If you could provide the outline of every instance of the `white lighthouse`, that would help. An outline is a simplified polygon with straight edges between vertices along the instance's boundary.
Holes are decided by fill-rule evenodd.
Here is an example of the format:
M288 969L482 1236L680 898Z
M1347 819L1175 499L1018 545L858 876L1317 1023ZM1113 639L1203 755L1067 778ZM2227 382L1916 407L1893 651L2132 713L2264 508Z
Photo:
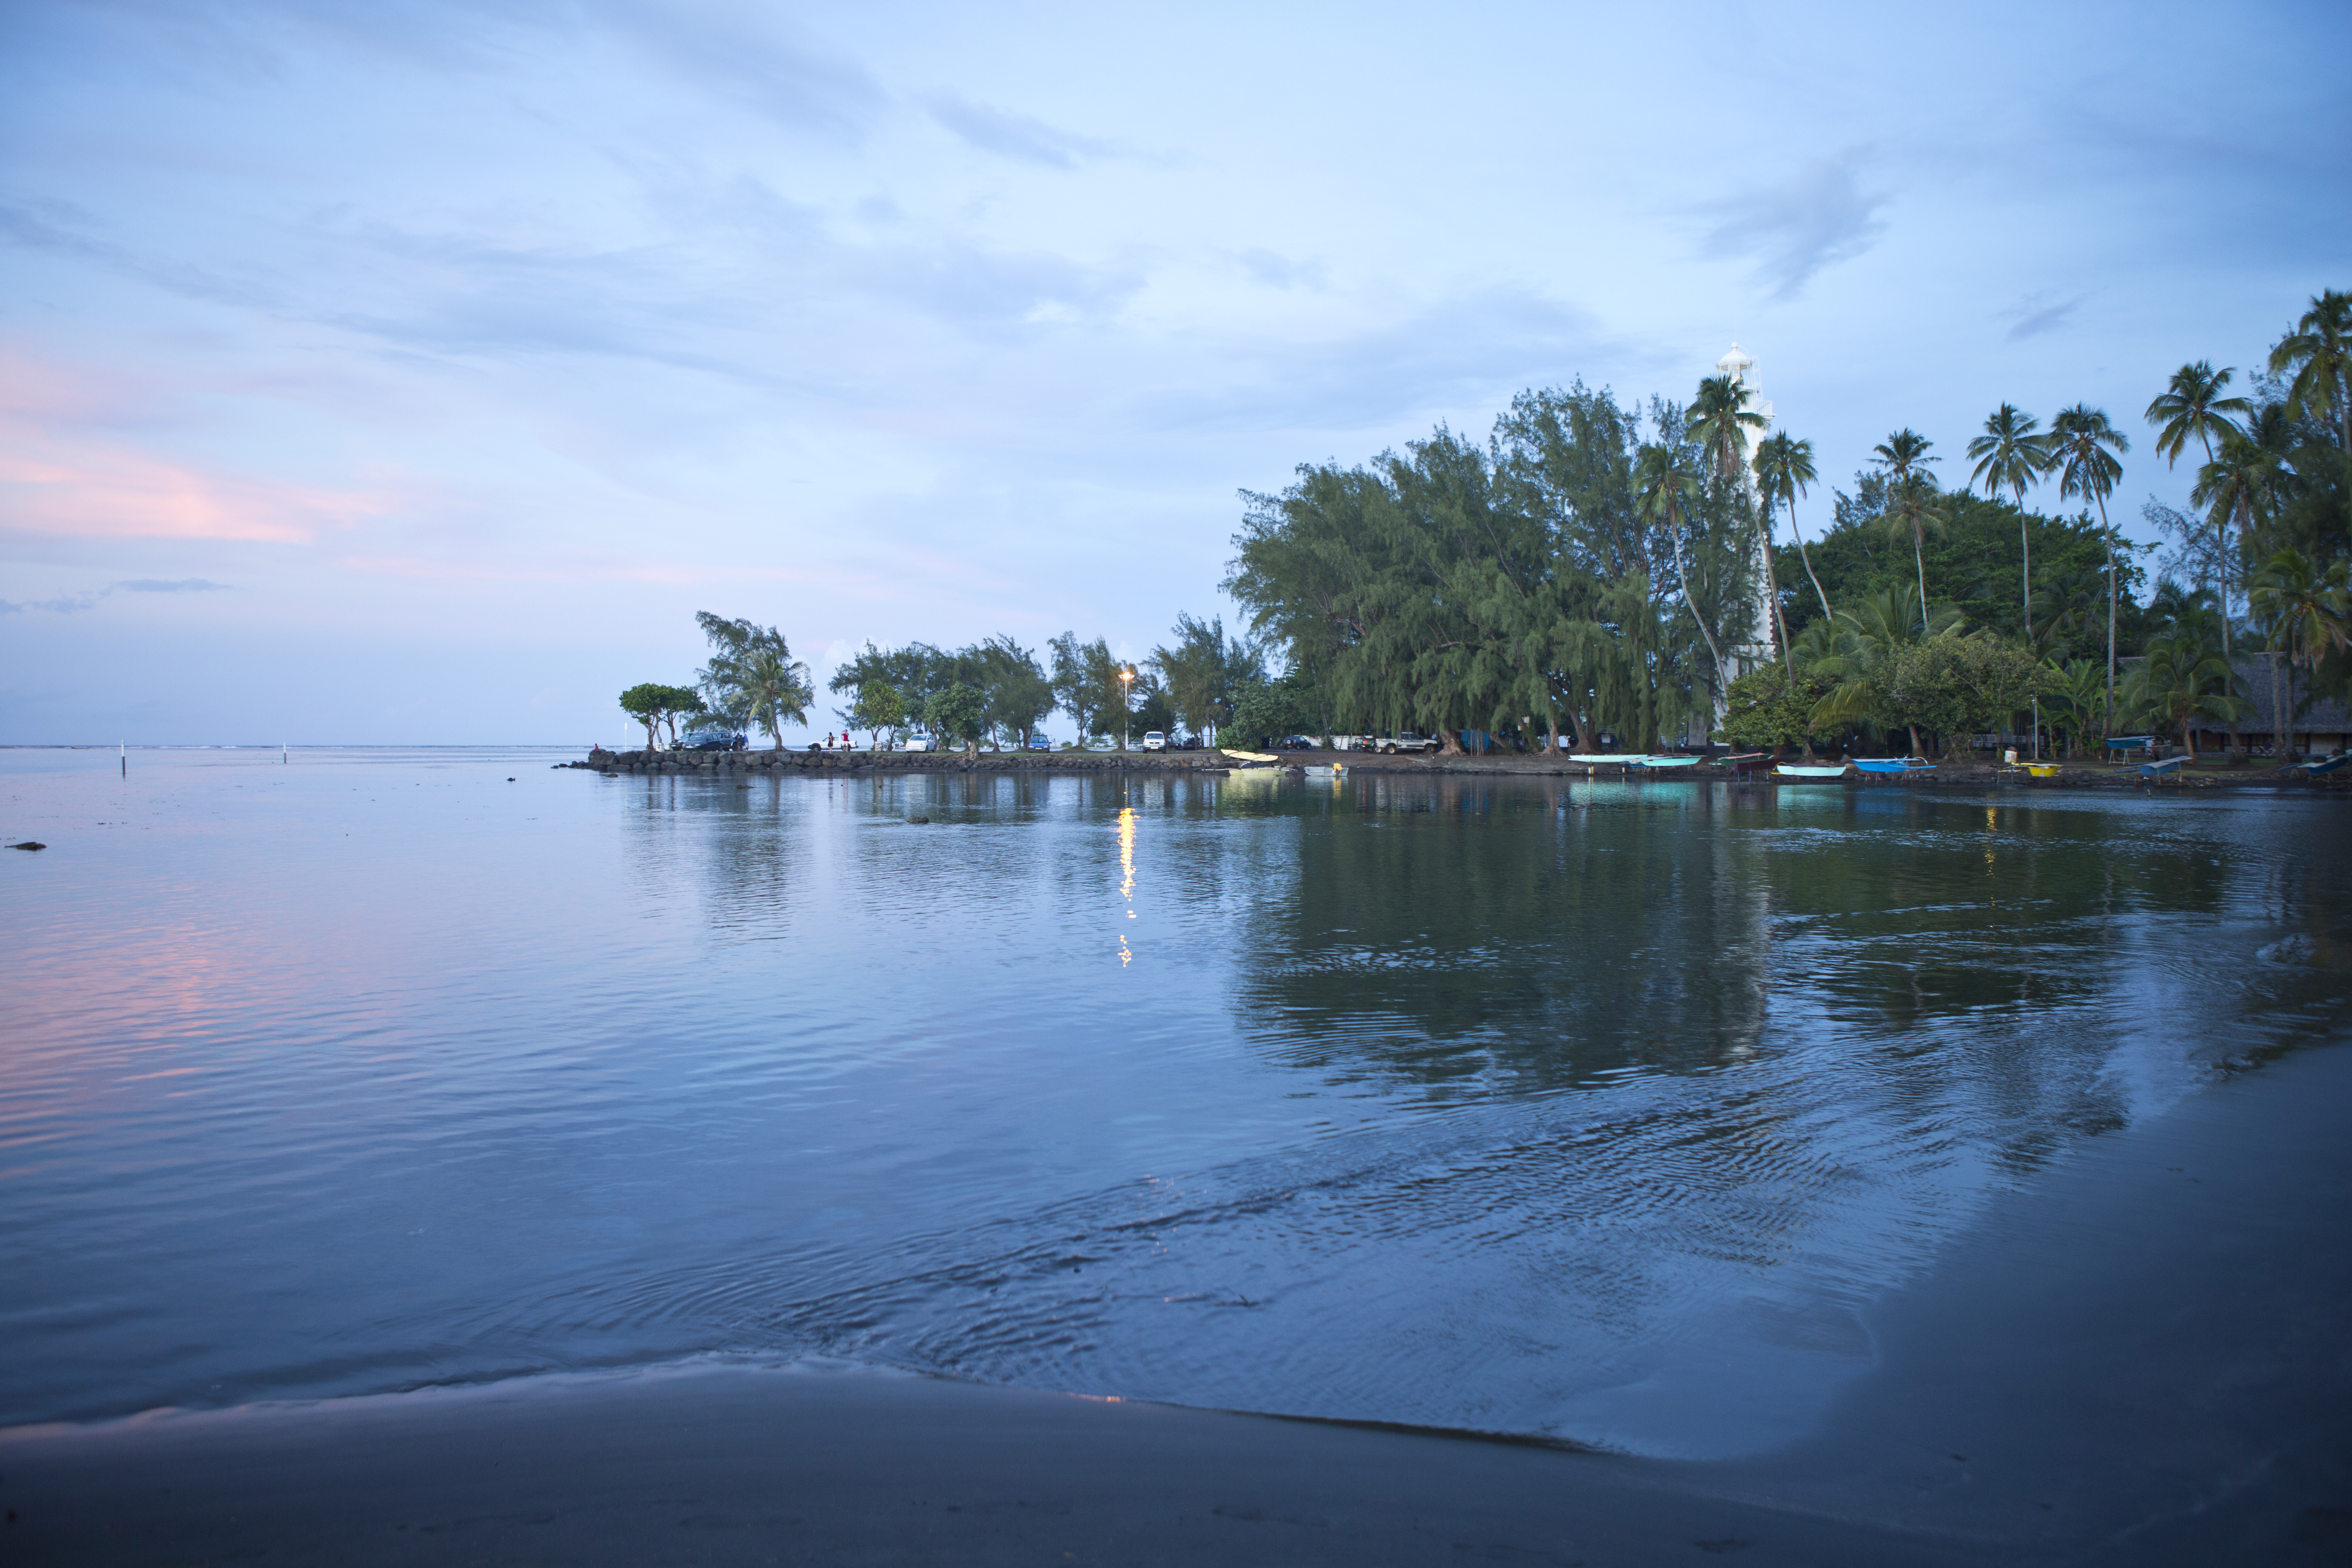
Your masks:
M1736 342L1716 363L1717 375L1729 377L1743 392L1743 411L1762 416L1766 424L1741 428L1741 475L1751 507L1760 508L1761 500L1751 465L1758 447L1769 433L1775 407L1761 395L1754 358L1744 352ZM1728 652L1734 677L1776 660L1775 629L1762 552L1769 547L1759 529L1752 544L1751 578L1754 585L1751 605L1752 631L1748 639Z

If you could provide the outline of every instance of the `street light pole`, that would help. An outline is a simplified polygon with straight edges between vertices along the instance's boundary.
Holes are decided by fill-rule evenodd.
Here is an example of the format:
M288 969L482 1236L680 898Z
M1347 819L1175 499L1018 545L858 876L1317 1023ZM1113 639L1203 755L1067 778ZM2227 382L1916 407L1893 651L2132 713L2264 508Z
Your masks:
M1135 678L1135 673L1132 668L1122 668L1118 673L1118 678L1121 685L1122 714L1122 734L1120 747L1122 753L1129 749L1129 701L1130 684Z

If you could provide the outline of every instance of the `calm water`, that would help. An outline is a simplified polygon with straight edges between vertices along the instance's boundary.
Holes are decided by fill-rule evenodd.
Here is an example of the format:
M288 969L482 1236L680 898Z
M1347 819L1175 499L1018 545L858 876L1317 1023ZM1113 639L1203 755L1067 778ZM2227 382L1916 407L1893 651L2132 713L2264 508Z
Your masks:
M53 846L0 858L9 1001L0 1098L0 1423L358 1391L708 1354L833 1355L1018 1384L1232 1407L1553 1434L1653 1454L1746 1452L1801 1433L1873 1353L1857 1310L1929 1268L1988 1201L2105 1130L2163 1113L2231 1058L2344 1031L2352 929L2343 808L2306 798L1937 797L1911 791L1427 781L617 780L550 770L545 752L0 752L0 837Z

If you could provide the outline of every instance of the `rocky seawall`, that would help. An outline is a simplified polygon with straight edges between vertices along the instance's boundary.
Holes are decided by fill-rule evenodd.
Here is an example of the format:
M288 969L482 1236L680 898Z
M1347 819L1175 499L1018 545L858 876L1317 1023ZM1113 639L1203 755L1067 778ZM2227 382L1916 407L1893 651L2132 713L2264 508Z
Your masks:
M979 753L751 749L737 752L604 751L593 749L583 761L560 765L607 773L708 775L718 774L985 772L1064 773L1221 773L1234 764L1217 752L984 752Z
M1958 788L2063 789L2131 787L2169 792L2242 787L2290 788L2336 793L2352 790L2352 769L2320 776L2253 761L2218 770L2145 777L2135 765L2068 764L2048 778L2032 778L2021 770L1972 760L1948 760L1918 774L1850 774L1843 780L1791 784L1761 775L1733 779L1727 770L1706 764L1689 770L1649 771L1562 752L1489 755L1386 755L1359 752L1286 752L1278 765L1288 770L1337 765L1349 773L1502 774L1639 779L1670 788L1681 784L1735 783L1749 787ZM584 760L556 765L611 774L712 776L972 773L1093 775L1109 773L1216 777L1244 764L1217 751L1142 752L924 752L753 749L731 752L596 751Z

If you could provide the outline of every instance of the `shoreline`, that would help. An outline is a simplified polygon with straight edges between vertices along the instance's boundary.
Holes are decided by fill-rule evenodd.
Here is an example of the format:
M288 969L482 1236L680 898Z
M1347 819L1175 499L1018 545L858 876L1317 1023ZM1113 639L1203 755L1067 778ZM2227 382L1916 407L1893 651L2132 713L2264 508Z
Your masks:
M2318 776L2248 763L2223 773L2181 773L2149 780L2133 764L2061 764L2059 773L2039 780L2006 764L1948 761L1915 775L1856 773L1832 780L1782 781L1765 776L1740 777L1706 764L1688 769L1652 771L1563 753L1423 755L1329 751L1285 752L1281 763L1245 766L1221 752L983 752L980 753L783 750L769 748L730 752L592 751L586 758L552 765L611 776L731 777L982 773L1038 776L1084 776L1107 773L1215 777L1240 771L1297 773L1306 768L1339 768L1342 773L1481 777L1558 777L1622 780L1659 784L1723 784L1744 789L1990 789L2032 791L2129 788L2172 794L2211 789L2264 789L2321 794L2352 792L2352 769Z
M1649 1563L1736 1552L1748 1564L2323 1563L2352 1551L2352 1347L2340 1306L2352 1279L2336 1221L2352 1201L2352 1154L2339 1131L2352 1106L2352 1047L2315 1046L2235 1072L2145 1122L2109 1132L2003 1198L1918 1281L1859 1310L1874 1361L1809 1437L1748 1459L1693 1462L971 1384L862 1367L730 1363L565 1374L425 1391L0 1431L0 1489L13 1562L106 1567L255 1555L369 1564L420 1561L1024 1563Z

